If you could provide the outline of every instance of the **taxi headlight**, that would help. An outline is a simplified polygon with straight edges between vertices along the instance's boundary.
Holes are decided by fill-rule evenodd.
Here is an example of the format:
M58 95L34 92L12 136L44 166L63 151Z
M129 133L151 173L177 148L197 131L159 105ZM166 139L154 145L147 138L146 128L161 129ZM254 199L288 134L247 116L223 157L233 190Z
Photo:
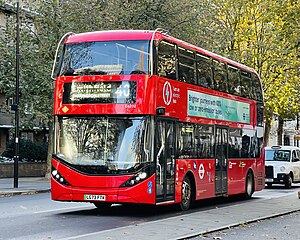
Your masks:
M281 166L280 169L281 172L284 172L286 170L285 166Z

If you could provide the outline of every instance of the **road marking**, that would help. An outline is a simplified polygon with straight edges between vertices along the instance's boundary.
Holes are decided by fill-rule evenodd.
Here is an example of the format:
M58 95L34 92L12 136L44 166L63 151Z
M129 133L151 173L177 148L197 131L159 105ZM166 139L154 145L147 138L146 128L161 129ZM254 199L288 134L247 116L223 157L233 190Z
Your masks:
M80 209L95 209L95 206L94 208L91 204L91 206L80 206L65 208L61 208L48 210L33 212L35 214L46 213L50 212L63 211L67 210Z

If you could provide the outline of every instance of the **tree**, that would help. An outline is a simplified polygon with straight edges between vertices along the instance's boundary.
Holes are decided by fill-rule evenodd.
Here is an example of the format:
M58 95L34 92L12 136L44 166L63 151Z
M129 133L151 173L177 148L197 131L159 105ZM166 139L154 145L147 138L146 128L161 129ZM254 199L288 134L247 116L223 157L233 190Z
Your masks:
M240 0L236 1L228 0L212 1L210 7L211 16L206 21L208 31L211 41L212 50L253 67L261 76L263 84L265 103L265 138L268 143L269 131L274 115L277 114L280 124L280 129L284 119L294 119L299 109L299 104L297 100L299 95L299 60L297 55L299 52L299 1L258 0L252 1L248 1ZM278 139L282 139L279 133Z

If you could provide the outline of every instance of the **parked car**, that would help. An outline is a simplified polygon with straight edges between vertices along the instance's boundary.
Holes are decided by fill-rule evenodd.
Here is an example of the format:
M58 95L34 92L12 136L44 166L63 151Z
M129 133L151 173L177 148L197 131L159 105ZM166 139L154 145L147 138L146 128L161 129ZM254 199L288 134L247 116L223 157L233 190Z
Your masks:
M300 182L300 148L292 146L274 146L270 147L265 147L265 182L269 188L273 184L284 184L286 188L291 188L292 183Z

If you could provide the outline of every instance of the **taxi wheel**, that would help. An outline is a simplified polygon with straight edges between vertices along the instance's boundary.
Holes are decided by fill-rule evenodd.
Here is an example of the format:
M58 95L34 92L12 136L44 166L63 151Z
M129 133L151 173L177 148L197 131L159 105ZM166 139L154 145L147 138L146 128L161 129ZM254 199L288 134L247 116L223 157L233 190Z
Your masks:
M96 208L100 210L101 209L105 209L110 208L112 204L111 203L103 202L93 202L93 204L94 204Z
M286 188L290 189L292 186L292 180L293 182L291 175L289 174L286 181L285 186Z
M185 211L189 209L192 201L192 188L190 180L186 175L182 183L182 199L180 205L181 210Z

